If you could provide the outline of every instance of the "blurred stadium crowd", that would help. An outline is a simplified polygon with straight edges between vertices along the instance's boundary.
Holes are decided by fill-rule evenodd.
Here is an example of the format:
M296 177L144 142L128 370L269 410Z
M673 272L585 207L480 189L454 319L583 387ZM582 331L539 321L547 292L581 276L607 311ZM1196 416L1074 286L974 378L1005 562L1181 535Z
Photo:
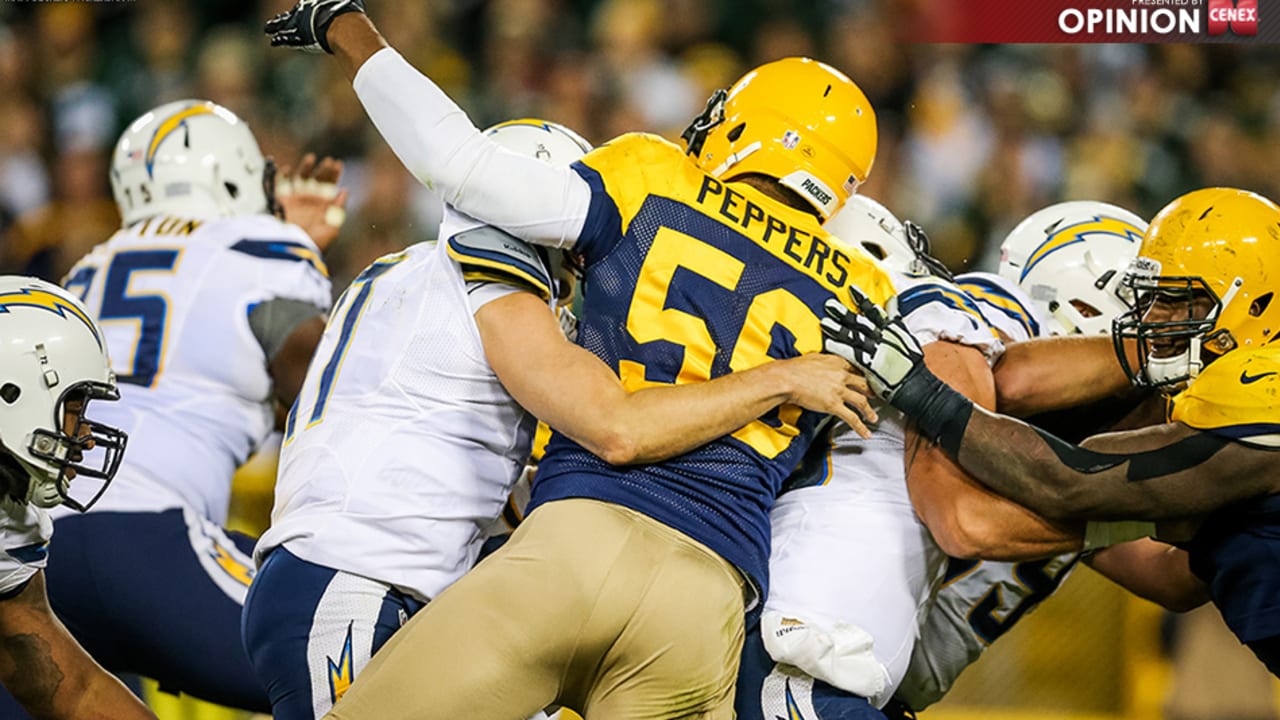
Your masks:
M876 106L881 124L881 151L866 192L929 229L940 257L956 268L992 267L1001 237L1029 212L1062 198L1107 199L1148 217L1170 198L1197 186L1232 185L1280 196L1273 159L1280 155L1280 85L1275 48L1219 45L935 46L898 43L903 5L885 0L821 0L800 4L779 0L452 0L405 3L381 10L390 40L483 123L530 115L556 119L598 143L626 129L649 129L674 139L713 89L726 86L749 66L794 54L823 58L856 79ZM260 20L281 7L251 0L140 0L114 3L3 3L0 13L0 270L58 279L74 260L119 226L107 183L108 152L123 126L146 109L169 100L198 96L224 104L248 120L267 153L286 163L311 150L346 160L352 217L330 257L338 288L372 258L434 234L439 205L392 157L333 65L270 51L258 38Z

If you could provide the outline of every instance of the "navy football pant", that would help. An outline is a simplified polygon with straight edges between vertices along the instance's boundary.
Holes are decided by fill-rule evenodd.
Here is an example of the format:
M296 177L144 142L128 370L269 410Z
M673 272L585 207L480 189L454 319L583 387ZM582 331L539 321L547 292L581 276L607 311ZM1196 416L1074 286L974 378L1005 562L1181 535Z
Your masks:
M214 703L259 712L270 712L268 696L252 669L240 640L240 618L244 597L253 574L251 554L255 539L239 533L229 532L189 511L175 509L156 513L99 512L63 517L55 522L47 570L48 593L52 607L81 645L110 672L136 674L157 680L162 691L186 693Z

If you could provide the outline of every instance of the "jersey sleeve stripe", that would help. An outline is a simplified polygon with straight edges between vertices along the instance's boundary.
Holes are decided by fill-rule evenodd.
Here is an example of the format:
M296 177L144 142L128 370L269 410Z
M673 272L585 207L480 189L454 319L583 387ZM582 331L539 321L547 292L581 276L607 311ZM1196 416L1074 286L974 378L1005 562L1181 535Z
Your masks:
M1280 423L1252 423L1211 428L1200 428L1203 432L1208 432L1248 444L1271 448L1280 448Z
M510 255L491 251L471 245L466 245L456 237L449 239L447 247L448 254L461 266L464 278L468 281L491 281L531 288L545 300L551 297L551 279L545 267L537 267Z
M24 564L30 565L46 561L48 554L47 542L41 542L10 549L4 551L10 556Z
M591 199L583 229L573 250L582 255L586 264L590 265L608 255L622 238L622 219L617 205L606 189L603 179L599 172L578 160L571 166L589 185L591 192Z
M230 247L231 250L264 259L306 262L325 277L329 278L329 271L326 264L315 249L302 243L286 240L242 239Z
M911 287L899 295L898 306L900 314L905 317L931 303L939 303L956 310L967 314L986 324L985 318L978 307L970 297L942 286L929 284L924 284Z
M1027 330L1031 337L1038 337L1040 333L1040 328L1033 312L1024 306L1020 300L1008 293L997 285L980 278L966 277L959 285L981 303L990 307L1017 321Z

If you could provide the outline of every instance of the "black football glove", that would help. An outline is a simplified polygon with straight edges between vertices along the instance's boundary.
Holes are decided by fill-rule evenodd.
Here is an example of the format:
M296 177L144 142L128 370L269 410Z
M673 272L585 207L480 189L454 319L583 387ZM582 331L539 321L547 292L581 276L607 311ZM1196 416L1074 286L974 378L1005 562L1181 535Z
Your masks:
M326 39L327 30L335 18L345 13L354 12L364 13L364 0L300 0L294 8L269 19L263 30L270 36L271 46L284 46L314 53L333 53Z

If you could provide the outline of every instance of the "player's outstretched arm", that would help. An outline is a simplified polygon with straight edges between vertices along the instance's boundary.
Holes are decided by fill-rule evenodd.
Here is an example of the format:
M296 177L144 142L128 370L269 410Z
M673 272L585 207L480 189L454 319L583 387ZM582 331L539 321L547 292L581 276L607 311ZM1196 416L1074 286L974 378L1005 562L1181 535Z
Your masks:
M864 396L865 383L842 359L817 354L771 363L704 383L650 388L628 394L614 373L596 356L565 339L558 322L545 303L532 293L516 292L486 304L475 315L488 360L504 386L522 406L605 461L617 465L658 461L690 450L735 431L781 404L790 403L837 416L866 435L863 419L876 419Z
M352 79L356 93L379 132L409 171L452 207L531 243L558 247L573 246L583 228L591 200L591 188L575 171L506 151L477 129L465 113L434 83L415 69L387 44L356 0L301 0L293 9L274 18L264 28L275 45L336 55Z
M36 719L44 720L155 720L155 716L114 677L101 668L75 641L49 608L43 574L38 572L17 596L0 602L0 681Z
M1131 383L1117 361L1113 342L1109 336L1064 336L1038 339L1010 344L993 369L999 412L1019 417L1023 417L1092 403L1121 393L1130 388Z
M936 442L968 472L990 488L1048 518L1092 520L1158 520L1182 518L1207 513L1232 502L1280 490L1280 477L1271 472L1278 451L1253 447L1176 423L1091 437L1078 447L1015 419L985 411L935 377L923 363L923 355L900 318L889 317L855 291L859 314L848 312L838 303L830 301L824 327L828 350L844 356L867 373L872 389L915 421L921 434Z

